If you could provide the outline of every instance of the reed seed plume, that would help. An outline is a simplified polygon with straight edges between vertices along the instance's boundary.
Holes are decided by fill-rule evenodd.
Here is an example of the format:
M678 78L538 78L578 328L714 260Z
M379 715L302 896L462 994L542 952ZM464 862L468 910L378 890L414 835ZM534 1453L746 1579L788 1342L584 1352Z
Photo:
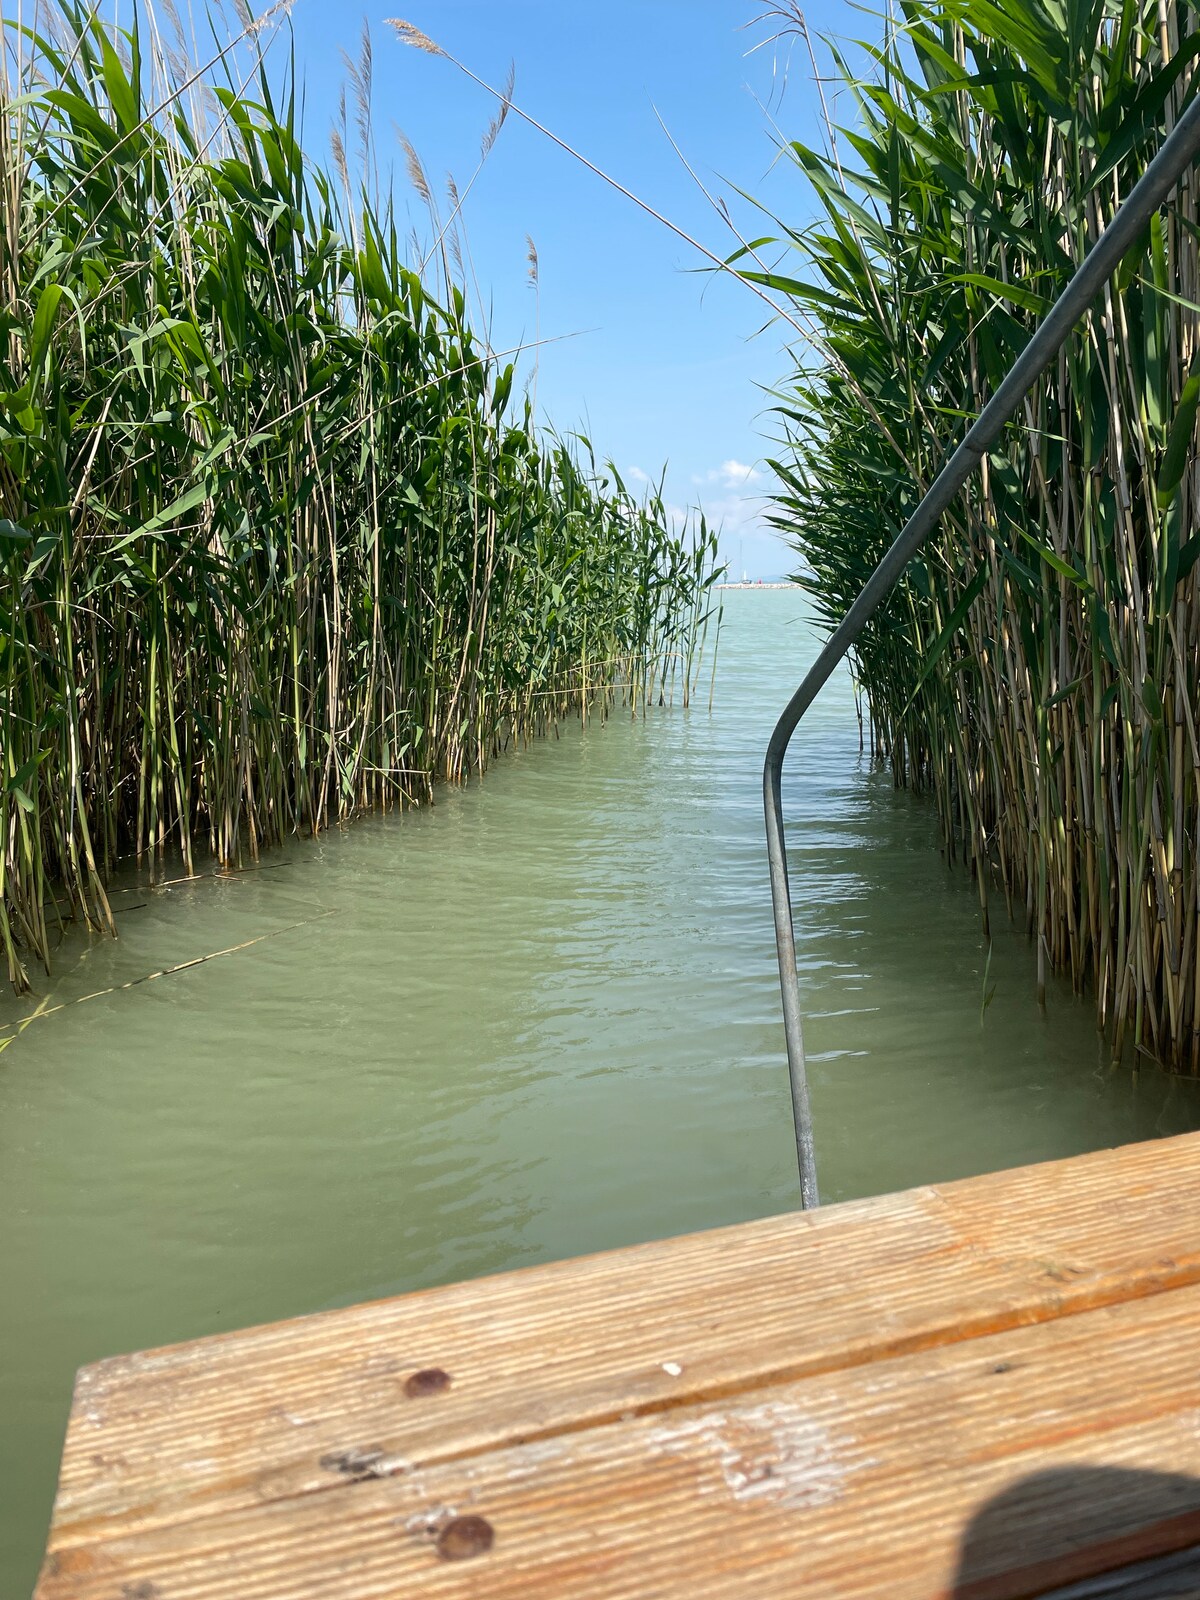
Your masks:
M345 192L349 196L350 188L350 178L349 169L342 132L336 125L330 132L330 148L335 167L340 178Z
M515 88L516 67L515 62L510 62L509 71L502 94L501 103L496 113L486 129L481 142L481 160L486 160L497 140L507 118Z
M174 36L174 47L181 57L187 58L187 37L179 10L175 0L161 0L162 8L171 26ZM247 14L243 21L243 28L249 29L253 23L253 15L247 3Z
M369 103L373 81L373 47L369 23L364 17L362 29L360 48L359 74L360 80L364 86L366 97Z
M432 193L424 167L417 151L403 130L396 128L397 138L404 152L409 180L414 189L427 206L432 207L433 201Z
M403 43L434 56L445 56L447 53L423 32L412 24L401 19L385 19L388 25L396 30Z
M275 0L274 4L269 7L261 16L246 23L244 29L244 37L253 38L261 34L278 21L290 16L296 0Z
M537 249L531 236L526 234L528 273L528 284L535 289L539 286L539 261Z
M359 58L356 62L344 48L341 53L354 96L360 149L365 167L369 159L372 137L373 55L369 24L364 18L361 37Z

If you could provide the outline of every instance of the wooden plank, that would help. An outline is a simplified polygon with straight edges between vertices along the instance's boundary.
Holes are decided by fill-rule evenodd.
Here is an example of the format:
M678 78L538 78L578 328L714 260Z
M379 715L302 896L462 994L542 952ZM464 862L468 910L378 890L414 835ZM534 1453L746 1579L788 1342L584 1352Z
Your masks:
M403 1461L422 1468L521 1441L539 1440L850 1366L1200 1281L1200 1134L567 1262L99 1364L79 1374L49 1549L53 1550L276 1499L321 1493L355 1476ZM449 1374L449 1387L413 1397L406 1391L413 1374L430 1368Z
M651 1596L727 1600L796 1595L831 1600L1015 1600L1200 1542L1200 1370L1192 1354L1200 1316L1199 1286L687 1407L405 1470L389 1463L390 1474L261 1504L61 1550L48 1561L38 1600L316 1600L407 1600L418 1596L441 1600L645 1600ZM451 1519L485 1518L494 1542L470 1559L445 1559L437 1546Z
M1193 1547L1173 1555L1135 1564L1046 1593L1038 1600L1196 1600L1200 1593L1200 1547Z

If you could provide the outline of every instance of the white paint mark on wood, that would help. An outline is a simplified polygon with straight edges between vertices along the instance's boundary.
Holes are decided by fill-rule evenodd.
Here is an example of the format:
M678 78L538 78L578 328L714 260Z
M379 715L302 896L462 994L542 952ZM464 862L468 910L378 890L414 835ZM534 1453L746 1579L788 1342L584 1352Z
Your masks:
M404 1519L403 1526L408 1533L418 1536L436 1538L442 1528L458 1514L454 1507L438 1504L416 1513Z
M724 1412L710 1412L685 1421L665 1423L650 1434L650 1448L668 1453L692 1454L697 1445L708 1447L728 1491L740 1502L766 1501L795 1508L823 1505L839 1498L847 1478L873 1462L853 1454L853 1440L836 1436L802 1407L792 1402L776 1400Z

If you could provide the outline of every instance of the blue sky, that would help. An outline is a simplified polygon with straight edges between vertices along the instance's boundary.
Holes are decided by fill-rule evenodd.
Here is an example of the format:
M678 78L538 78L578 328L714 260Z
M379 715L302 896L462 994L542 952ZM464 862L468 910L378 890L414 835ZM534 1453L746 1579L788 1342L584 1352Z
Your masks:
M373 45L372 113L378 159L422 238L432 234L428 215L406 176L396 127L415 145L433 188L444 196L447 171L464 188L478 162L480 138L497 103L447 62L404 46L384 19L401 14L491 83L500 85L515 62L515 102L720 255L737 243L681 164L658 116L707 187L728 197L742 226L768 232L733 191L749 191L794 224L811 214L811 202L794 167L776 160L777 134L819 143L819 102L803 47L765 44L774 29L751 0L612 0L605 5L556 0L368 0L365 10L328 0L296 0L291 17L297 66L305 87L304 144L313 158L328 162L330 132L347 74L341 51L358 58L364 19ZM765 327L766 309L744 286L700 272L703 258L514 116L510 116L464 208L471 263L491 320L493 345L504 349L535 337L540 311L528 279L526 235L539 254L541 337L537 384L538 409L561 430L582 429L626 474L655 474L667 464L667 499L678 506L698 501L725 526L723 552L736 572L768 577L791 568L788 550L760 523L759 506L771 479L760 458L771 452L768 390L788 372L784 327ZM845 1L819 0L805 9L813 33L876 38L877 21Z

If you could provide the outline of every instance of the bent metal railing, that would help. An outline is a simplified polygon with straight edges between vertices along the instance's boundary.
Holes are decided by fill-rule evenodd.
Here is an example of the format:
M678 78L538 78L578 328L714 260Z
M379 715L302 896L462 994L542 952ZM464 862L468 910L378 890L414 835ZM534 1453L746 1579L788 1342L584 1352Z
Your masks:
M892 589L910 560L991 446L1043 370L1048 366L1103 286L1200 149L1200 98L1193 99L1144 173L1035 332L1003 382L972 425L833 633L777 722L768 745L764 769L764 799L771 888L803 1208L817 1207L819 1202L781 800L782 764L793 733L817 694Z

